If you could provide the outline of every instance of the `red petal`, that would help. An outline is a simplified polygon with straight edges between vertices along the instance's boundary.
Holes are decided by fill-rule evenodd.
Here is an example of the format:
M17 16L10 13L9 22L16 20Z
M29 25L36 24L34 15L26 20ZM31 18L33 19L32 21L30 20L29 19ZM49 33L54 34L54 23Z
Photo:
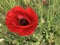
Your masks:
M35 22L33 23L38 23L38 17L36 13L32 8L28 7L26 10L26 11L29 15L29 17Z
M12 11L12 12L16 14L23 14L25 10L23 10L25 9L20 6L16 6L10 10Z
M32 27L24 29L23 30L18 32L18 35L22 36L26 36L30 35L34 32L35 28L33 25Z

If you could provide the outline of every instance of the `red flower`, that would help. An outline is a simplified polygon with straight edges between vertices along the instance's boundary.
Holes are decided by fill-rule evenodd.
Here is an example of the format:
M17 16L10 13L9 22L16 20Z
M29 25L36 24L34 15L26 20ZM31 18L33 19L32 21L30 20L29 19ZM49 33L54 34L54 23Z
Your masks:
M48 4L46 0L43 0L43 5L47 5Z
M23 8L19 6L16 6L8 12L6 16L6 24L8 28L11 32L14 32L18 34L18 35L25 36L32 34L35 30L36 26L37 28L38 22L38 18L35 11L31 8L29 7L26 9Z

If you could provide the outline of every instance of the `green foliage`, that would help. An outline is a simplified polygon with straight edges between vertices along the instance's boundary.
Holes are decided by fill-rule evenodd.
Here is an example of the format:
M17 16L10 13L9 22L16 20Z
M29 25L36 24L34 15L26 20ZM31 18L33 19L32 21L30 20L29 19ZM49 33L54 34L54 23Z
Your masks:
M0 0L0 41L1 39L1 38L5 40L3 41L2 42L1 40L0 45L60 45L60 5L59 7L60 3L60 0L47 0L48 4L49 5L45 5L41 4L43 3L43 0ZM9 10L15 6L17 6L17 5L21 6L25 8L29 6L33 8L36 12L38 16L39 20L39 22L38 27L37 27L35 32L33 32L35 33L30 36L26 36L26 37L19 36L16 34L12 33L9 31L8 30L5 24L5 18L6 14Z

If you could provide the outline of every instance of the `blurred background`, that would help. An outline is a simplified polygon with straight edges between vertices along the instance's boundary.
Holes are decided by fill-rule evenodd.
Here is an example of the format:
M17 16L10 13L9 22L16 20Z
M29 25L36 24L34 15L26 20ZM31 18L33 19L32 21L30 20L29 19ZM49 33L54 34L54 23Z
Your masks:
M0 0L0 45L60 45L60 0ZM18 36L17 34L13 33L11 33L8 29L5 24L5 20L6 14L9 10L15 6L17 5L22 6L24 8L26 8L30 6L31 7L35 10L37 14L39 19L39 23L36 29L36 30L32 35L28 36Z

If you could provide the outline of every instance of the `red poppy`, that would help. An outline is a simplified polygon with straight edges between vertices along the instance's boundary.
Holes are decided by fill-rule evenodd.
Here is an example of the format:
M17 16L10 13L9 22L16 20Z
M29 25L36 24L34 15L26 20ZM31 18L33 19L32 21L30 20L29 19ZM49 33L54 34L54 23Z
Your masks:
M6 18L6 24L8 28L11 32L17 33L18 35L25 36L32 34L35 30L36 26L37 28L38 22L38 18L35 11L30 7L29 7L26 9L23 8L19 6L16 6L13 8L7 13Z
M46 0L43 0L43 5L47 5L48 4Z

